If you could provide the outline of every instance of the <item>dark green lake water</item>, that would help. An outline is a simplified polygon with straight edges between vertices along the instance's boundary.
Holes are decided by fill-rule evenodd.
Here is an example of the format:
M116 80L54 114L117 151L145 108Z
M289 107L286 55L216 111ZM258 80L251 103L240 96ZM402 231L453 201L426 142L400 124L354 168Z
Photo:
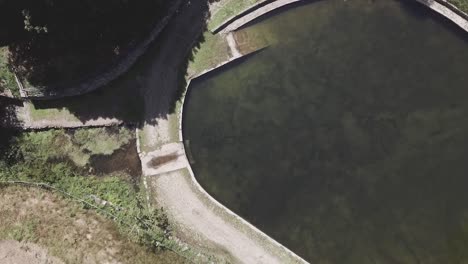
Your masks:
M286 10L238 33L243 39L262 38L271 43L271 47L246 61L207 79L196 82L192 85L185 110L184 136L189 140L195 162L193 166L197 179L208 192L225 205L292 250L312 263L444 263L468 263L468 47L467 34L412 1L375 0L328 0L315 2Z

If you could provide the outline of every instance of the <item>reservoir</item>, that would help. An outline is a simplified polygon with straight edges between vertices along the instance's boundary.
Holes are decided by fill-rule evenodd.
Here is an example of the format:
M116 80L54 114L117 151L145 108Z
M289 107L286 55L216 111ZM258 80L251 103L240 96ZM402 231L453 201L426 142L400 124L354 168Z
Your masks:
M190 151L194 161L192 165L197 180L214 198L311 263L357 264L380 263L465 263L468 257L468 34L414 1L381 0L313 1L283 9L235 33L237 41L259 38L269 43L269 47L244 61L208 77L194 81L190 87L184 111L184 138L190 141Z

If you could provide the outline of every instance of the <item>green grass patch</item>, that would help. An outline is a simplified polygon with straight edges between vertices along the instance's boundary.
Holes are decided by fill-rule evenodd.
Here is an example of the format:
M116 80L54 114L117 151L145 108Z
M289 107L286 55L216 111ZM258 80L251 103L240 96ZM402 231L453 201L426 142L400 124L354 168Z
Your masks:
M148 208L144 198L134 186L124 177L117 175L106 175L98 177L91 175L83 175L83 171L77 170L64 158L69 157L73 162L84 163L90 153L107 153L128 141L133 135L122 130L114 135L109 135L105 129L89 129L89 131L83 131L77 130L68 134L63 130L53 130L38 132L30 132L24 133L16 138L14 146L9 152L6 159L0 161L0 182L11 181L20 181L36 183L45 183L71 195L67 197L73 200L79 200L86 209L95 209L100 213L116 222L120 231L132 240L151 248L175 248L176 244L169 240L170 229L167 217L162 210ZM25 225L18 229L13 229L11 236L17 240L28 239L34 239L31 235L34 226ZM101 140L108 142L98 147L90 147L91 141L97 142Z
M189 64L188 70L189 76L193 76L199 74L205 70L216 66L230 58L230 50L226 39L222 36L217 34L215 35L208 31L203 34L203 39L199 47L195 48L193 51L193 60Z
M448 0L448 2L449 2L456 6L461 10L468 13L468 0Z
M21 242L22 241L34 242L38 240L38 237L36 233L37 226L38 224L36 220L30 219L22 223L18 223L5 232L7 238Z
M124 127L120 127L117 133L109 133L107 128L102 128L79 129L75 131L73 137L73 141L83 149L88 151L92 154L96 154L111 155L114 151L118 149L124 145L128 144L133 137L133 133L128 129Z
M214 10L211 16L210 20L207 27L211 30L215 29L228 19L242 12L257 3L261 2L266 0L221 0L220 7Z
M110 220L92 211L84 209L77 203L68 199L64 199L60 194L44 190L22 186L9 186L0 188L0 240L14 240L24 242L21 246L26 250L30 250L31 242L46 250L50 256L54 256L69 264L94 263L133 263L138 264L171 263L184 263L184 259L171 252L165 251L152 251L145 247L128 241L128 237L120 234L116 225ZM112 252L111 256L107 252Z
M8 67L8 48L6 47L0 47L0 92L5 92L6 90L10 90L14 96L19 96L19 92L14 75L10 70Z
M110 155L115 151L128 143L135 136L128 128L122 127L117 130L112 132L110 128L94 128L78 129L67 133L65 130L50 130L46 131L25 133L17 138L17 150L24 160L28 161L35 160L46 162L49 160L71 160L75 166L82 167L86 166L89 162L92 155Z
M59 119L64 121L73 122L79 122L80 120L66 108L42 108L44 109L36 108L33 103L29 103L29 112L30 116L33 121L48 120L55 120Z

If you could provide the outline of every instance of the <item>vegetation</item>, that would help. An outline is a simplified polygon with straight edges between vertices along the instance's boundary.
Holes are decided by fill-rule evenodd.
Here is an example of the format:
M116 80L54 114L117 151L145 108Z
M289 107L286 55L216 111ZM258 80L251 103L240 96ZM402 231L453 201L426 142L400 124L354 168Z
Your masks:
M190 77L199 74L204 70L209 69L218 65L228 60L230 56L230 50L227 42L224 36L216 34L215 35L210 32L205 32L201 38L200 44L193 50L192 55L188 68L188 73Z
M208 27L211 30L215 29L228 19L238 14L253 5L259 2L266 1L264 0L221 0L219 8L214 10L211 17Z
M149 32L165 13L166 7L172 1L160 0L126 1L127 0L79 1L38 0L18 0L16 1L0 1L0 46L8 45L11 53L9 63L12 68L22 79L26 79L32 85L38 87L80 79L104 68L124 54Z
M34 121L38 121L46 119L51 120L61 120L74 122L79 120L84 121L102 118L114 118L122 121L125 123L136 123L140 121L144 111L144 101L141 94L141 90L137 88L139 83L134 81L140 74L138 67L132 69L128 74L123 75L120 79L92 92L79 96L68 97L57 100L49 100L33 101L29 108L31 117Z
M8 59L8 49L4 47L0 47L0 93L3 93L7 91L5 90L10 90L14 95L18 95L18 88L15 79L14 75L9 68L7 63Z
M34 243L46 249L49 254L57 257L67 263L135 263L139 264L148 263L184 263L183 259L172 252L164 251L148 251L146 247L128 241L128 237L120 234L118 228L112 221L89 210L85 210L76 203L68 199L64 199L59 194L37 188L10 185L0 187L0 240L14 240L29 243ZM26 246L31 244L22 244Z
M44 109L40 108L36 108L36 107L33 103L27 102L26 103L28 107L23 109L29 112L29 116L31 119L31 121L52 120L62 120L68 122L78 122L80 118L78 118L70 112L70 110L64 107L60 108L59 107L55 108L46 108ZM86 105L85 101L82 105Z
M461 10L465 12L468 12L468 0L448 0L448 1L456 6Z
M66 156L73 160L75 154L68 154L68 152L79 153L77 146L81 150L95 151L107 153L118 144L126 141L129 135L122 131L123 136L114 139L112 144L106 143L98 148L89 150L89 145L82 143L93 136L102 138L102 131L93 130L89 132L75 131L71 141L70 135L61 130L54 131L34 132L25 133L15 138L13 147L8 151L8 155L0 163L0 182L15 181L21 181L35 183L44 183L65 193L70 197L81 202L85 208L94 208L104 215L116 221L120 231L134 241L155 249L162 247L171 249L174 247L173 242L169 240L170 230L167 218L162 209L154 210L146 207L142 194L126 180L118 175L99 177L91 175L84 175L83 171L75 168L75 161L69 162ZM27 237L27 232L20 231L16 237ZM109 138L106 142L112 142Z
M76 143L81 146L81 148L86 150L93 154L100 154L109 155L113 153L113 152L129 142L133 135L131 131L124 127L120 127L116 133L110 134L106 133L106 128L81 129L74 132L74 138Z
M20 154L22 159L26 161L31 160L42 160L46 163L51 160L68 160L72 161L73 165L80 167L87 165L92 155L109 155L121 147L129 142L133 135L127 128L122 127L113 134L105 128L101 128L79 129L68 133L64 130L51 130L40 132L32 132L23 134L16 139L17 154ZM52 146L58 146L52 151Z

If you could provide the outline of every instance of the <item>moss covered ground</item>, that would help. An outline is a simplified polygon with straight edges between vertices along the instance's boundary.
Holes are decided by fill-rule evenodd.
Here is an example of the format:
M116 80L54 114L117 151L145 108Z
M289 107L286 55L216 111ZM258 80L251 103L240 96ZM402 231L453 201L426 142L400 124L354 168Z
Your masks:
M449 0L447 1L453 4L458 7L458 8L464 12L468 12L468 0Z

